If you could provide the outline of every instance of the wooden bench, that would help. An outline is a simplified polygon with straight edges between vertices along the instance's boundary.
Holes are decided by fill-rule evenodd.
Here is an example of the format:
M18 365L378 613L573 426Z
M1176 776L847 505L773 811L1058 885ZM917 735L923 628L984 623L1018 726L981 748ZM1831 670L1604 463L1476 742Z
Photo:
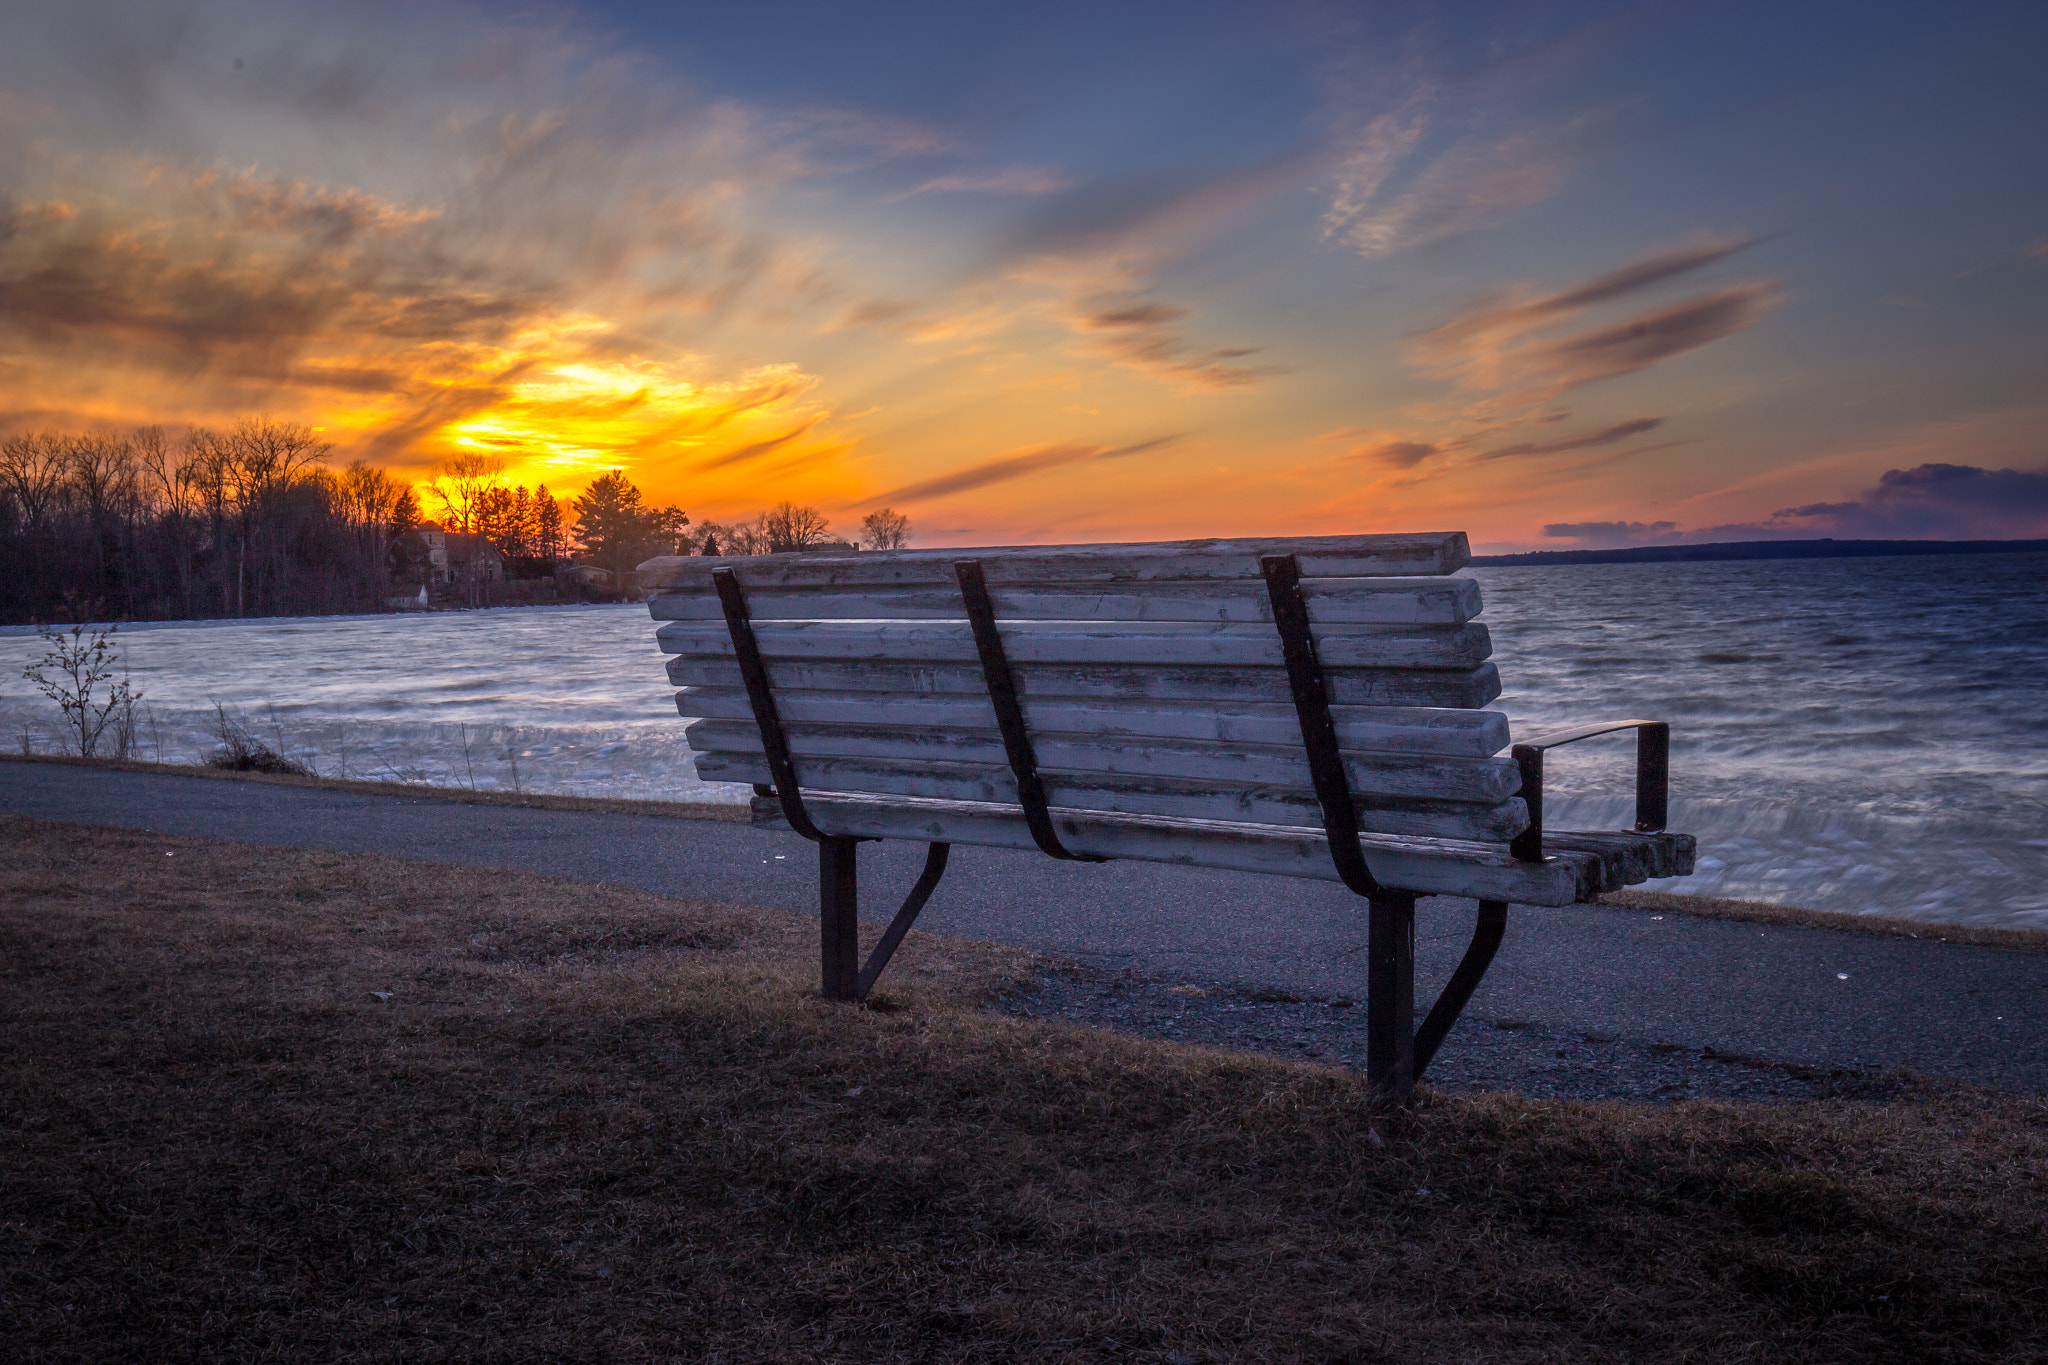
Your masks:
M952 843L1031 849L1065 860L1136 859L1338 881L1368 900L1368 1072L1375 1085L1404 1095L1429 1062L1492 959L1504 932L1508 902L1564 907L1637 882L1691 872L1695 840L1666 832L1669 725L1629 719L1511 744L1505 716L1482 708L1501 691L1475 580L1454 575L1470 558L1463 533L662 559L641 565L672 683L702 778L755 784L756 823L785 825L819 844L823 993L838 1000L864 998L943 874ZM1637 824L1632 831L1563 833L1542 825L1543 753L1559 745L1621 729L1638 734ZM864 967L857 958L856 844L891 837L929 842L925 871ZM1413 922L1417 895L1471 896L1480 903L1472 946L1419 1027L1413 1023Z

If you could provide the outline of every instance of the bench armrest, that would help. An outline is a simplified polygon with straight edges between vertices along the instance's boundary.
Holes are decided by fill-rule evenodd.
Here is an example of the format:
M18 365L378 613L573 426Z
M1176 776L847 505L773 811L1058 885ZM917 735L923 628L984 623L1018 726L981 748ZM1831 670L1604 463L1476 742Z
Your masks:
M1530 826L1509 845L1514 857L1527 861L1542 861L1543 797L1543 756L1546 750L1596 736L1627 730L1637 731L1636 831L1645 832L1663 831L1668 821L1670 724L1663 721L1633 719L1590 725L1540 736L1512 746L1512 754L1521 772L1521 794L1529 810Z

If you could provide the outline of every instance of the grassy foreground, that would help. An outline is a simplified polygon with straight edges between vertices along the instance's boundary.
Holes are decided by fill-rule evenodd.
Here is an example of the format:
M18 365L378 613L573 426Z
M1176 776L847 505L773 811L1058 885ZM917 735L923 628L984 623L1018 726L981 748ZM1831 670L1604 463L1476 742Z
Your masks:
M1425 1096L1411 1112L1375 1107L1351 1073L986 1015L974 1002L1030 976L1027 954L913 934L880 1009L833 1007L810 995L812 924L785 914L529 877L2 819L0 850L0 1354L24 1361L209 1360L1993 1361L2048 1358L2048 1102L1905 1084L1878 1098L1762 1108L1703 1103L1654 1108Z

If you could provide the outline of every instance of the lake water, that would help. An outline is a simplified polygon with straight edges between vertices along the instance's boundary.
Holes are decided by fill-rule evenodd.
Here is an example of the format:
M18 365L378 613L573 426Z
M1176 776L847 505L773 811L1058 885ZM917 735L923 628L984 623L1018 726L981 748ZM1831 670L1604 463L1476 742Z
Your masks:
M1658 888L1851 912L2048 927L2048 554L1476 569L1506 690L1499 703L1520 736L1589 719L1665 717L1674 723L1673 826L1700 836L1699 872ZM616 605L381 616L132 625L116 636L143 703L137 757L189 763L212 749L216 706L324 775L603 796L744 801L747 789L697 780L643 606ZM1620 735L1552 753L1548 822L1560 828L1624 827L1631 819L1632 739ZM0 743L55 748L55 711L18 674L43 646L27 628L0 629Z

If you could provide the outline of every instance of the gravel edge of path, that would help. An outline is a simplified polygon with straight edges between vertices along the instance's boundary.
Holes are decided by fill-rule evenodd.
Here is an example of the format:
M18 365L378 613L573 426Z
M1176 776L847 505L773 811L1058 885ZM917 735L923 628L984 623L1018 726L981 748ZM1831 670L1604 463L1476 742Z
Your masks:
M1844 1098L1880 1100L1956 1085L1901 1070L1875 1072L1774 1061L1716 1049L1552 1027L1509 1017L1487 1018L1467 1011L1452 1031L1426 1073L1425 1084L1446 1093L1510 1092L1540 1099L1666 1103L1696 1100L1774 1103ZM1015 1017L1104 1028L1140 1037L1270 1055L1363 1071L1366 1054L1365 1010L1362 997L1296 995L1287 991L1102 970L1071 962L1050 961L1037 989L996 999L988 1008Z

